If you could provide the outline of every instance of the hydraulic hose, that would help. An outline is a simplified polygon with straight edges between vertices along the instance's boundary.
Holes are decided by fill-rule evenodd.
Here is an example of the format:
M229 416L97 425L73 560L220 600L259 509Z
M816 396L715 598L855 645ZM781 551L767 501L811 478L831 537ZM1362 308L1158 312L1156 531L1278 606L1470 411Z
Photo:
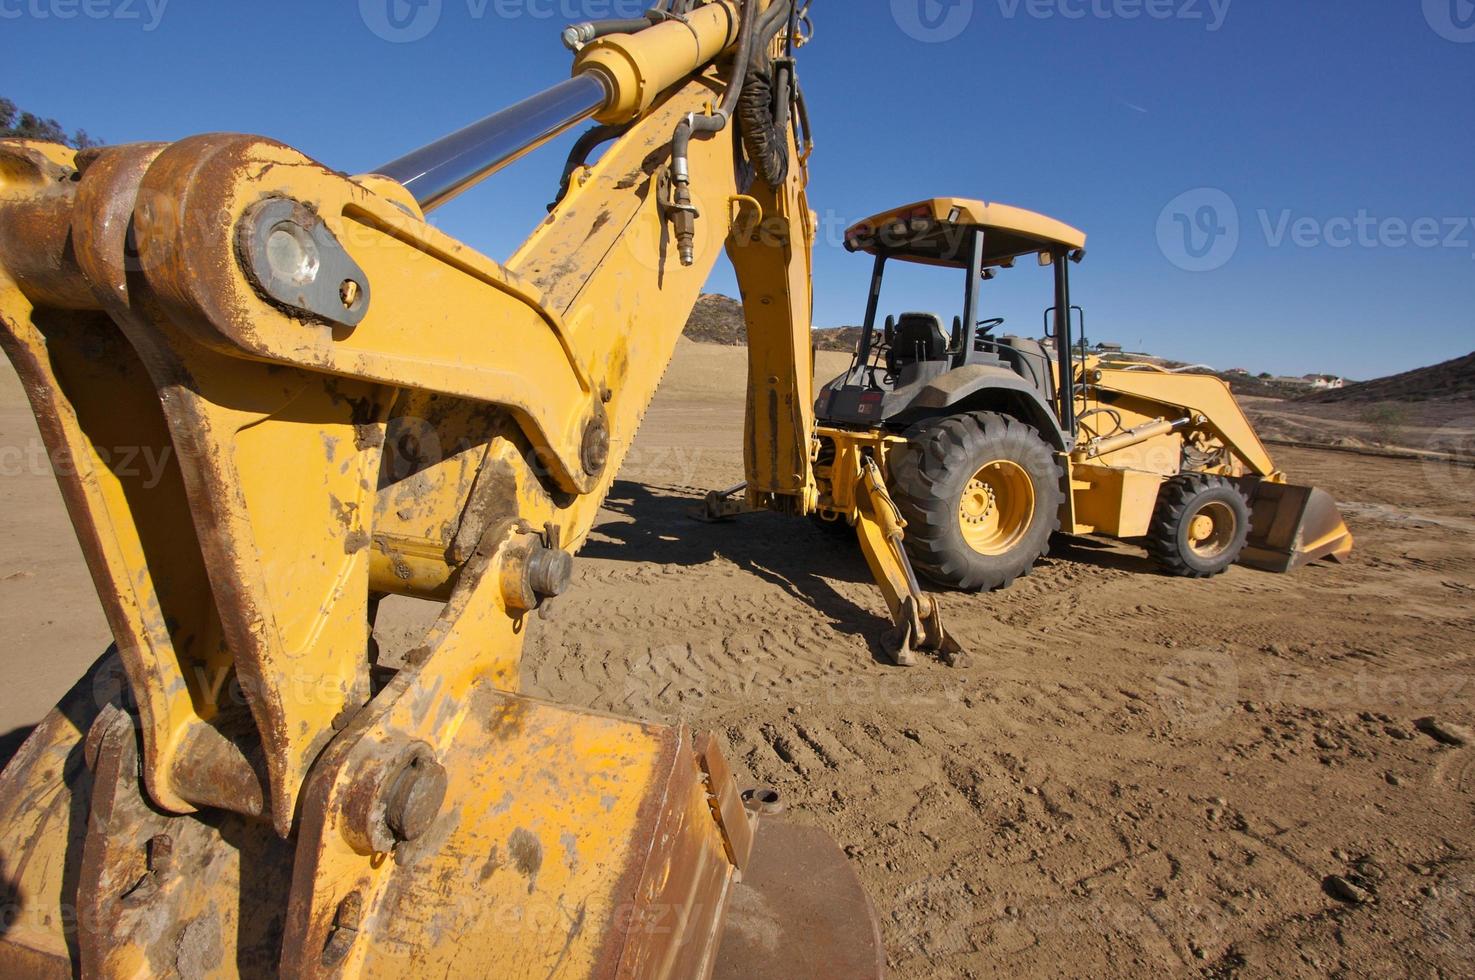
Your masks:
M622 137L634 126L633 122L620 125L597 126L583 133L571 150L561 177L559 190L555 200L549 207L550 213L565 198L569 190L573 174L576 169L586 164L591 154L602 144Z
M562 34L562 40L566 47L576 52L590 42L599 38L616 34L635 34L669 18L669 14L658 7L648 12L645 17L637 19L619 19L585 22L569 26Z
M756 0L747 0L743 8L733 78L720 105L712 115L701 116L691 113L678 124L672 143L673 212L680 260L685 267L695 262L695 224L699 214L692 200L689 156L690 142L694 137L714 135L725 130L744 97L756 51L761 43L764 50L788 20L793 0L777 2L761 15L755 14ZM772 88L765 86L770 98Z

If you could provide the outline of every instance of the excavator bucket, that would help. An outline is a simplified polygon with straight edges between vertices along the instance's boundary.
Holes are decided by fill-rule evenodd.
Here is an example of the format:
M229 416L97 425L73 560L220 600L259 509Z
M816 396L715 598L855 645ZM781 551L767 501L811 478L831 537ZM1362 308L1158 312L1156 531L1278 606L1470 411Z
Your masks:
M1239 563L1264 571L1285 573L1322 559L1345 560L1352 552L1353 538L1333 497L1324 490L1287 484L1259 483L1252 496L1251 536Z

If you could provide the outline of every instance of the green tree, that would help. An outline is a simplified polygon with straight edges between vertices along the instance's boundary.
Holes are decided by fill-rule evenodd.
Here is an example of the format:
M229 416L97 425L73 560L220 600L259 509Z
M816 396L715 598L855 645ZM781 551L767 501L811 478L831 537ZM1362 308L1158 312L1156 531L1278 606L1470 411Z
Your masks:
M84 130L78 130L69 136L56 119L45 118L20 110L14 102L5 98L0 98L0 138L17 138L59 143L78 149L85 149L101 145L100 141L93 138Z

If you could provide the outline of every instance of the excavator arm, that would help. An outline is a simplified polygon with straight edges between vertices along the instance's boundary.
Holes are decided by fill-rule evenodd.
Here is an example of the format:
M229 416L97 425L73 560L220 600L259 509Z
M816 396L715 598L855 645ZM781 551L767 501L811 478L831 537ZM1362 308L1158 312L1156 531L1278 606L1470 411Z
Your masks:
M43 144L0 143L0 340L26 386L116 642L0 776L0 867L16 908L0 946L36 974L325 977L422 975L694 977L718 970L725 907L765 842L715 742L685 730L611 719L520 696L519 657L531 615L569 586L573 555L588 536L709 271L726 248L734 259L759 341L756 428L786 432L782 443L751 440L772 491L812 502L808 361L810 218L790 56L799 15L786 0L715 0L656 11L642 31L581 24L573 79L373 173L350 178L269 139L226 134L72 154ZM614 141L595 164L573 161L561 200L512 258L500 265L433 228L425 214L548 138L592 117ZM779 834L772 849L839 884L792 913L793 956L819 922L835 920L837 975L875 975L878 948L864 901L852 876ZM411 655L390 663L372 643L373 613L386 594L441 600L444 612ZM165 462L161 476L144 478L118 452L122 446Z

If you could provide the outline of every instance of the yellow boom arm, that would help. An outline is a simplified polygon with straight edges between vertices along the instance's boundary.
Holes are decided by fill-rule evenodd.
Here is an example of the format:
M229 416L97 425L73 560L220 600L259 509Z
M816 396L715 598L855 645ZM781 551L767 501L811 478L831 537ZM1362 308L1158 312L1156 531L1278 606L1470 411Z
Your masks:
M0 777L0 858L19 906L0 953L43 974L213 976L272 971L291 977L436 975L696 977L713 969L727 897L754 848L752 823L716 744L685 731L595 716L519 696L519 662L530 615L563 589L710 269L726 247L739 270L753 333L756 389L748 450L765 489L814 503L809 447L810 222L804 161L782 99L774 105L787 169L752 180L724 104L792 20L785 2L719 0L634 34L606 36L582 51L572 81L374 174L350 179L277 142L230 134L72 154L48 145L0 143L0 340L27 387L116 642ZM506 264L498 264L427 225L423 214L546 137L588 117L627 126L595 165L574 168L563 200ZM374 608L389 593L445 601L442 617L403 663L379 662L371 638ZM160 482L143 482L109 450L133 445L169 462ZM673 159L673 136L685 123L696 134ZM678 259L672 229L695 232Z

